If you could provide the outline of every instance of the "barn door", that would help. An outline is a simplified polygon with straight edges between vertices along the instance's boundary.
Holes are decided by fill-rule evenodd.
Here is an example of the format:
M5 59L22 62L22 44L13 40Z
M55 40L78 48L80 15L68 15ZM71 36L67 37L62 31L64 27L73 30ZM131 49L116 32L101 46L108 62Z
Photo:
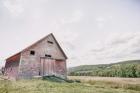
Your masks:
M40 61L41 65L40 69L41 71L41 75L44 76L55 75L55 60L48 58L41 58L41 63Z

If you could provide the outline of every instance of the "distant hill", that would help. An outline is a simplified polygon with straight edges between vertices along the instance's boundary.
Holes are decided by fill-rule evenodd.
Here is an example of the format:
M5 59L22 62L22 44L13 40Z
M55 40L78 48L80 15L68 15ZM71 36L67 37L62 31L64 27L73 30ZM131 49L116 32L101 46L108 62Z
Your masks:
M72 67L68 69L68 73L69 75L78 76L103 76L118 77L140 77L140 60L127 60L129 61L124 61L116 63L107 64L91 65L83 65L75 67Z

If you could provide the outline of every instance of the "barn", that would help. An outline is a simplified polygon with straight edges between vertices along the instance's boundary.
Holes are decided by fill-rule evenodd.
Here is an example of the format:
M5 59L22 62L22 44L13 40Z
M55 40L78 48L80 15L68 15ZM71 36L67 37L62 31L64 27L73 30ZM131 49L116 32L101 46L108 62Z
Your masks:
M66 63L67 57L66 55L60 46L53 34L51 33L33 44L12 56L6 59L5 68L5 76L6 76L11 79L30 79L36 76L47 76L54 75L58 77L60 77L66 79L67 77L67 70Z

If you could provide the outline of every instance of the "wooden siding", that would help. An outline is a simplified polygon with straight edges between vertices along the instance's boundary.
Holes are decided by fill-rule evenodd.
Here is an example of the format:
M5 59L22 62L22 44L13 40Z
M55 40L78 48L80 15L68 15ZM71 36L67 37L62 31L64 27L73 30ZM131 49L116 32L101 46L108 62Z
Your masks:
M42 76L47 75L45 76L50 75L54 75L59 77L66 78L66 71L67 73L66 68L66 61L62 60L56 60L49 58L44 58L46 57L42 58L41 59L41 63L40 68L41 66L40 73Z
M5 69L5 73L3 73L7 76L9 77L7 78L14 79L18 78L18 70L20 58L20 54L21 53L17 54L6 60Z
M64 60L56 60L55 62L55 66L56 68L55 69L56 73L55 71L56 75L57 76L63 78L67 78L66 75L67 77L67 72L66 61Z
M40 73L40 68L41 70L40 65L41 65L40 63L40 59L41 57L45 57L46 54L49 55L53 56L51 58L55 60L56 59L63 60L63 62L59 63L61 62L56 61L57 66L58 65L57 69L59 70L57 74L58 76L58 74L62 74L61 77L66 78L66 58L58 46L58 45L52 35L49 35L47 38L40 42L21 52L21 59L19 69L19 78L32 78L34 76L38 76ZM30 55L30 51L35 51L35 55ZM54 43L52 44L48 43L48 41L50 41ZM60 71L60 68L63 68L63 71Z

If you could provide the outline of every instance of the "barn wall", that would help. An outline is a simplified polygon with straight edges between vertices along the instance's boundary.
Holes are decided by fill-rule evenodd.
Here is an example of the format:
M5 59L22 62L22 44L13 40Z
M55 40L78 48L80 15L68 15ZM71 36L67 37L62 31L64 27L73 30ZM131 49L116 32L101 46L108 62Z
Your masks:
M5 75L9 77L10 79L14 79L18 78L18 70L20 58L20 54L18 54L6 60L5 69Z
M31 76L38 76L39 74L39 64L40 66L39 61L39 56L38 58L35 54L35 56L31 56L29 51L25 51L27 52L23 52L21 55L21 59L19 69L19 78L25 78L29 79L33 77Z
M57 60L55 61L56 69L55 67L56 72L56 76L64 78L68 77L67 76L67 70L66 65L66 61L62 60Z
M39 75L40 67L40 57L45 57L45 54L50 55L53 57L51 58L57 59L66 60L64 55L63 54L60 50L52 36L51 35L49 36L45 39L38 43L32 46L21 53L21 58L19 72L19 77L22 78L32 78L32 76L35 76ZM35 55L30 55L30 51L33 50L35 51ZM65 66L62 68L64 68L66 72L66 63L62 66ZM54 43L52 44L48 43L47 41L51 41Z

